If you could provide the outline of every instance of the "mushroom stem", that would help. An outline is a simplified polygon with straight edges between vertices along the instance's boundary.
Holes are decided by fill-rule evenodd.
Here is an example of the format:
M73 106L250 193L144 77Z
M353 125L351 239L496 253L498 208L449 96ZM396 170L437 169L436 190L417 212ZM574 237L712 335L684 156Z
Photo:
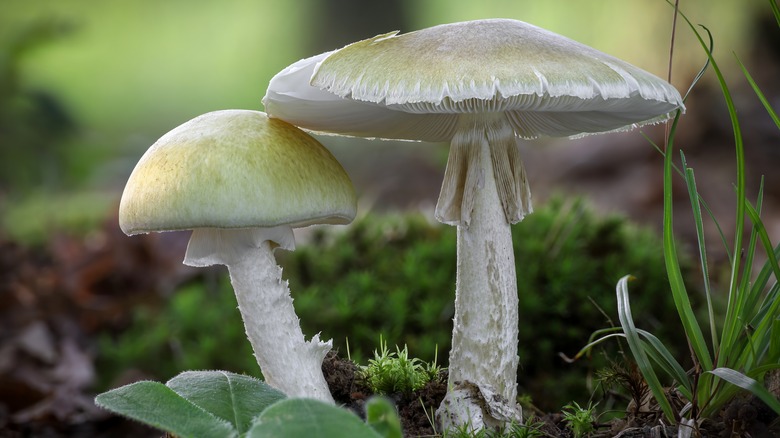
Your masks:
M464 181L462 212L463 220L457 227L457 275L454 326L449 363L449 391L437 414L444 429L468 424L475 429L500 426L511 420L520 420L521 415L516 402L517 388L518 297L510 223L507 217L507 202L502 201L502 195L506 196L508 190L502 190L502 179L513 172L495 172L497 149L507 151L506 144L515 145L512 130L500 124L501 117L471 116L454 137L451 150L468 150L469 161L461 169L460 181ZM524 187L520 194L528 190Z
M500 202L507 222L511 224L517 223L533 211L530 189L519 151L519 140L504 113L489 113L485 114L462 114L459 118L457 131L452 140L443 182L435 212L437 220L445 224L470 226L477 187L483 184L482 164L492 163L491 169ZM484 146L489 152L487 157L480 156L481 149L475 146L484 142L490 146Z
M298 319L295 313L287 282L281 279L282 270L276 263L273 253L275 248L294 249L294 238L289 225L270 228L224 229L206 228L193 230L184 263L193 266L209 266L215 264L223 264L227 266L247 335L266 382L291 397L313 398L334 403L321 369L323 359L332 346L331 341L321 342L317 333L309 342L305 341Z

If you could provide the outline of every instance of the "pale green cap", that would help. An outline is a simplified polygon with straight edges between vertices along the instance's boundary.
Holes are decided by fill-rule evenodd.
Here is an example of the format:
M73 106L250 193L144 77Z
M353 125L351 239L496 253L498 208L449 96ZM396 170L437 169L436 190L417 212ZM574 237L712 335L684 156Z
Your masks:
M517 136L528 138L543 136L569 136L625 130L649 123L657 123L673 117L684 106L679 92L667 82L626 62L560 35L520 21L508 19L487 19L441 25L404 34L393 32L351 44L343 48L296 62L271 79L264 101L267 113L309 130L368 137L437 141L449 141L456 130L458 115L463 113L502 112L506 114Z
M314 224L343 224L351 222L356 213L356 195L348 175L329 151L311 136L282 120L270 118L263 112L244 110L223 110L201 115L175 128L162 137L143 155L130 176L120 201L119 220L121 229L128 235L155 231L182 230L208 227L219 228L248 228L287 225L298 227Z

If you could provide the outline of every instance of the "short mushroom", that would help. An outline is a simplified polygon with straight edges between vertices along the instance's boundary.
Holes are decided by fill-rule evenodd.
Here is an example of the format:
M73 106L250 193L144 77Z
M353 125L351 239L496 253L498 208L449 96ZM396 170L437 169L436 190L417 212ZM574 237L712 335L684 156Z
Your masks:
M319 334L305 342L286 282L272 254L276 247L292 250L295 244L292 228L316 224L347 224L356 215L356 197L350 179L335 158L317 141L299 129L281 120L268 118L265 113L246 110L225 110L207 113L182 124L161 137L142 157L131 174L120 201L119 216L120 227L128 235L160 231L193 230L183 263L193 266L227 265L248 337L267 383L292 397L307 397L333 402L321 370L321 363L333 343L319 341Z
M450 142L449 158L436 210L437 220L458 227L458 258L453 338L449 361L450 390L437 414L445 428L451 425L493 426L521 417L516 403L518 303L515 267L510 226L532 211L530 192L519 151L519 139L546 136L574 136L632 129L640 125L665 121L684 106L676 88L647 72L592 48L527 23L508 19L490 19L442 25L400 35L393 31L294 63L272 78L263 103L268 113L305 129L353 136Z

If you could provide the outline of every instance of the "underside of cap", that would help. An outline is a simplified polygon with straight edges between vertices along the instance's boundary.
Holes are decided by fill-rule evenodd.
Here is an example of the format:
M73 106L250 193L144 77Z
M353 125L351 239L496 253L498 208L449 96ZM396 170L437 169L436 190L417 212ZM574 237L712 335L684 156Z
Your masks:
M236 228L269 227L280 225L303 226L318 223L342 224L351 222L356 212L356 195L346 172L327 149L303 131L281 120L268 118L264 112L244 110L227 110L208 113L186 122L160 138L142 157L130 176L120 201L119 216L120 227L126 234L201 228Z
M529 24L514 20L497 19L448 24L401 35L385 34L294 63L271 80L264 102L268 113L307 129L357 136L438 141L451 140L459 113L506 112L510 114L518 136L529 138L544 136L574 136L628 129L639 125L667 120L683 107L682 99L674 87L652 74L577 42Z

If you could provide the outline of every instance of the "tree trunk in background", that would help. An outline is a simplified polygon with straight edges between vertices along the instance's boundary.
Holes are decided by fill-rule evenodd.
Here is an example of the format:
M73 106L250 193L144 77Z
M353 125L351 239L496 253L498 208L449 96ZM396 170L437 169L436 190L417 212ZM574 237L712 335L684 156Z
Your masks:
M411 30L406 25L406 19L409 14L406 6L409 2L398 0L386 0L379 2L360 0L323 0L312 3L317 8L313 22L315 26L309 34L311 38L310 45L312 54L319 53L343 47L348 44L380 34L397 30L407 32Z

